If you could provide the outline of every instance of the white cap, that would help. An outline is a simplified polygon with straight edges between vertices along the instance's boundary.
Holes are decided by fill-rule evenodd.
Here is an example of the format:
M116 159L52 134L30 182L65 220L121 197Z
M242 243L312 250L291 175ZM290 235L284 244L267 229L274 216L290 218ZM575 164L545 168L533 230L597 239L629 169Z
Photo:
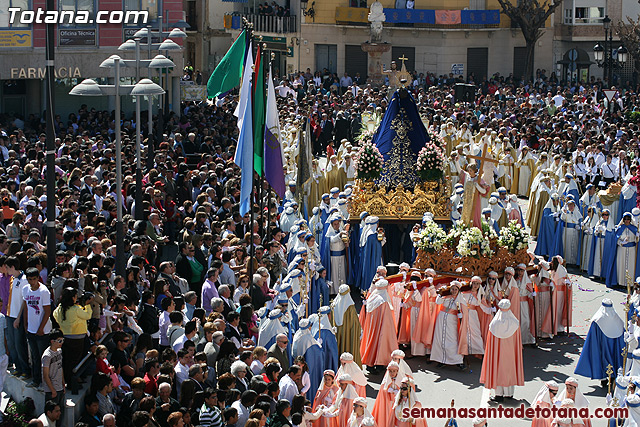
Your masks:
M338 377L338 381L348 382L352 382L353 380L351 376L349 374L345 373L343 374L342 374Z
M389 285L387 280L383 279L380 280L375 283L375 287L380 289L387 288Z
M310 323L309 319L305 318L299 321L299 328L301 329L305 329L309 328L310 324Z
M498 303L498 307L502 310L506 310L510 309L511 305L511 303L509 299L503 299Z
M354 360L354 356L350 353L349 352L345 352L340 355L340 360L347 361L352 361Z

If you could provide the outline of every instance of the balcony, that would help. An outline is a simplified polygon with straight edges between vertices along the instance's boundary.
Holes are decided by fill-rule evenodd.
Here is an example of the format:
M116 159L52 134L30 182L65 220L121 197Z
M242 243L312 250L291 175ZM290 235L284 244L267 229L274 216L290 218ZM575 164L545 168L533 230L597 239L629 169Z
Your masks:
M496 28L500 26L501 20L500 10L450 10L396 9L384 8L385 18L384 26L392 25L405 27L409 26L425 28L441 28L445 29L464 28ZM336 24L361 25L368 25L368 9L348 7L336 7Z
M267 15L263 15L248 13L232 13L224 16L224 28L237 30L242 29L242 19L243 17L254 24L254 31L261 33L274 33L278 34L297 33L297 16L291 16L283 17Z

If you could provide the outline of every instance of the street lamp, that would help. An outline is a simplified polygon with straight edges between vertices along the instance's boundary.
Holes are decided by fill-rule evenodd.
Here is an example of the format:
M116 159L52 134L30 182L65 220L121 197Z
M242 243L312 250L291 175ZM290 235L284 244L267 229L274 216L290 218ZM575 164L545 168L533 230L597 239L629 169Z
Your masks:
M618 62L622 65L623 65L627 62L629 53L627 48L623 46L620 46L617 51L617 56Z
M147 96L149 109L151 109L153 95L159 95L165 92L159 85L154 83L149 79L142 79L134 86L131 92L131 95L136 97L136 189L135 202L136 204L135 217L140 220L144 219L142 197L142 175L141 152L140 109L140 102L143 96Z
M126 41L120 45L119 50L136 50L137 67L142 62L144 67L149 67L148 62L152 60L151 53L152 50L168 50L178 51L182 49L178 44L170 40L162 43L153 43L154 36L160 39L164 37L175 38L186 38L187 34L179 28L174 28L170 31L152 31L148 26L139 30L134 33L133 38ZM148 153L146 165L148 170L152 169L154 165L155 156L154 152L152 110L150 106L148 113L148 124L149 130L148 149ZM161 142L162 134L163 104L162 98L159 103L158 116L158 143ZM148 61L139 61L139 53L141 47L146 47ZM169 65L164 66L161 68L171 68L176 66L172 61ZM160 73L160 86L162 86L162 73ZM152 77L150 69L148 72L148 78ZM146 43L141 43L141 39L146 39Z
M140 76L140 68L143 67L149 68L148 73L148 78L151 78L151 68L156 68L150 66L152 59L140 60L141 37L147 37L147 46L149 50L153 44L150 41L150 32L148 28L144 28L139 30L134 34L135 38L127 40L118 47L118 50L128 51L135 50L135 60L122 60L126 65L135 67L135 80L139 82ZM141 125L140 108L141 97L136 95L136 146L137 158L135 203L135 219L140 220L144 220L144 213L142 207L142 201L143 197L142 186L141 147ZM154 153L152 137L153 122L152 115L152 94L148 98L148 130L147 147L148 153L147 170L153 169ZM164 43L168 50L181 50L180 46L168 38L161 44L155 44L159 49ZM174 62L165 59L164 64L170 64L171 67L175 66Z
M595 60L600 67L603 64L604 60L604 50L603 46L599 43L597 43L593 48Z
M308 1L306 0L301 0L300 4L301 6L302 13L304 16L308 16L312 18L315 22L315 8L314 10L315 5L315 1L312 1L311 6L311 8L307 10L308 6Z
M116 169L116 202L117 206L116 227L116 274L124 276L125 268L124 235L123 221L122 170L121 119L121 95L150 96L164 93L161 87L147 79L143 79L135 85L120 85L120 68L126 66L119 56L113 55L99 65L103 68L114 68L115 85L100 85L88 78L70 90L69 95L84 96L115 96ZM138 138L137 150L141 150ZM139 103L137 103L137 111L139 116ZM140 169L139 158L138 159L138 169Z
M611 26L611 20L607 14L603 20L603 27L605 31L604 48L599 42L593 47L594 58L598 66L604 68L604 76L606 77L608 85L611 86L613 78L613 68L622 68L628 60L628 50L623 46L619 46L617 61L613 60L613 54L612 50L613 42L613 30Z

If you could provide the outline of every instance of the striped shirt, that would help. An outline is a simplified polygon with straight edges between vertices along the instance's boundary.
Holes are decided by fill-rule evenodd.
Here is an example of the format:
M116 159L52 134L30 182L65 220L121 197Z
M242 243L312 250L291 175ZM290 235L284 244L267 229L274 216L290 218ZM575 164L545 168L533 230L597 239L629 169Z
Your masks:
M220 409L217 407L209 407L206 403L200 408L199 425L203 427L222 427L222 417Z

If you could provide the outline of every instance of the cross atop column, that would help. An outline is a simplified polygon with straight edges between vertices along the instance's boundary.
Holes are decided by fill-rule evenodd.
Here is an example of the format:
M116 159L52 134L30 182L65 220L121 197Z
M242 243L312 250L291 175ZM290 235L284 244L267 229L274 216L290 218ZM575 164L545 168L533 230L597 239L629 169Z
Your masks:
M406 58L404 54L402 55L404 56L397 58L402 61L402 67L404 67L404 61L408 60L410 58Z

